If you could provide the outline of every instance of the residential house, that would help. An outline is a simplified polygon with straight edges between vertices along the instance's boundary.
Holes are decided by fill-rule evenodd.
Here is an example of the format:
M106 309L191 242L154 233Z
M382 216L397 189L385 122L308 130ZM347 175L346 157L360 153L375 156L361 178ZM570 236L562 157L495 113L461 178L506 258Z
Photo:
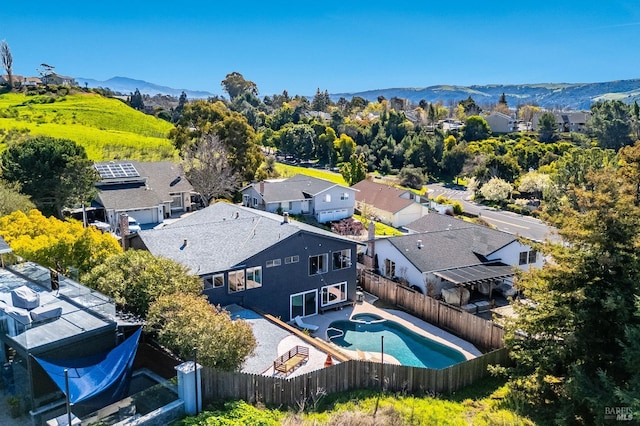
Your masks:
M279 215L228 203L219 202L159 229L141 231L131 239L131 248L146 249L153 254L177 261L202 278L204 293L212 304L225 306L235 304L274 315L289 321L297 316L306 317L353 302L356 290L356 255L357 243L324 230L290 219L287 214Z
M299 174L285 180L267 180L251 184L241 189L243 198L242 205L273 213L305 214L313 216L320 223L339 220L351 217L354 212L356 190L330 181Z
M542 268L543 260L541 255L514 235L454 218L450 216L431 213L405 226L411 231L409 235L377 239L369 243L368 252L381 275L402 281L421 292L436 297L441 296L442 290L460 286L490 290L504 283L512 283L515 268L526 270L531 267Z
M366 212L367 216L374 217L379 221L396 228L401 227L415 220L428 213L428 207L420 202L420 196L408 190L401 189L387 185L375 183L374 181L367 179L353 185L352 188L356 190L356 208L361 212Z
M99 356L115 347L117 339L117 326L115 305L111 299L72 280L34 263L25 262L3 266L0 270L0 363L2 367L2 381L6 391L18 396L22 407L30 409L34 424L41 424L35 420L49 412L51 418L64 412L64 399L59 388L40 365L36 358L52 361L82 359ZM92 383L92 391L98 391L100 383Z
M101 178L97 185L99 191L95 203L100 208L104 209L105 220L111 225L112 230L116 230L120 214L125 213L136 220L140 225L156 224L173 215L192 210L191 195L193 188L185 177L181 167L171 162L140 162L129 160L97 163L93 164Z
M78 86L75 80L73 77L65 76L54 73L49 74L45 75L41 78L43 84L52 84L68 86Z
M572 132L585 133L586 129L587 123L591 117L591 111L553 111L558 127L558 132ZM532 127L534 131L539 131L539 121L542 115L548 111L536 112L532 119Z
M506 114L496 111L494 111L485 117L485 119L490 128L492 133L509 133L518 131L518 124L516 119Z

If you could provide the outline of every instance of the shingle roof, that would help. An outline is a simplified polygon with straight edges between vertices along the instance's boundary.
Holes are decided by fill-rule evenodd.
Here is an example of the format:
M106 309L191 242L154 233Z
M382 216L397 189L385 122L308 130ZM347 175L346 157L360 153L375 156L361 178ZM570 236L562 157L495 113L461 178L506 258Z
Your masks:
M105 163L96 163L96 165L103 164L120 164L131 163L139 173L140 178L135 182L105 185L98 184L99 188L98 200L105 208L119 210L153 208L164 202L171 202L171 193L192 192L193 188L184 176L180 166L168 161L162 162L140 162L128 160ZM119 179L106 179L102 182L117 183Z
M419 233L465 228L474 227L480 227L481 225L476 224L452 217L452 216L430 212L429 214L425 215L406 225L405 226L406 229Z
M407 191L403 190L394 187L382 184L378 184L370 180L366 179L353 185L352 188L357 189L356 198L357 201L373 206L377 209L393 213L399 212L416 201L399 197Z
M137 235L152 254L172 259L186 266L195 274L202 275L226 270L242 264L248 258L300 232L319 234L330 238L351 241L332 233L294 220L284 223L282 216L223 202L219 202L160 229L141 231Z
M287 179L275 181L265 181L261 183L255 183L251 185L259 192L262 184L264 186L263 199L268 203L284 202L302 200L310 198L319 193L335 186L340 186L334 182L299 174Z
M516 240L516 236L480 226L429 232L388 238L389 242L394 246L415 266L422 272L427 272L471 265L486 262L488 256Z

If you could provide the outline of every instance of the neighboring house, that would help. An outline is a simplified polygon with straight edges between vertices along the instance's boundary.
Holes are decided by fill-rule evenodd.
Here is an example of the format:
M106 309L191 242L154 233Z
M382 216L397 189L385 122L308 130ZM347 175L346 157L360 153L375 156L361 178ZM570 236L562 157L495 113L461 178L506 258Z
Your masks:
M140 225L155 224L159 223L175 214L192 210L191 195L193 189L178 165L170 162L155 162L116 161L110 162L95 163L94 166L102 178L96 186L99 192L96 201L98 207L104 209L105 221L111 225L112 230L116 230L120 214L125 213L135 219Z
M575 132L582 133L586 132L587 121L591 118L591 112L587 111L575 111L557 112L553 112L556 119L559 132ZM539 120L544 113L549 111L536 112L532 119L532 127L534 131L539 131Z
M492 133L509 133L518 131L518 124L516 119L510 116L500 112L494 111L485 117L485 119L490 128Z
M387 185L376 183L368 179L366 179L353 185L352 188L358 191L356 194L356 207L361 213L366 212L368 217L374 217L379 221L396 228L404 226L428 213L428 207L420 203L420 196L410 191L397 188Z
M445 215L431 213L406 226L411 231L410 235L377 239L370 243L368 255L372 256L380 274L401 281L425 294L438 298L443 290L456 286L477 287L490 285L492 289L505 282L511 283L515 267L525 270L532 266L538 268L542 267L543 261L542 256L526 244L521 243L515 235L467 222Z
M50 73L52 74L44 75L41 80L43 84L52 84L68 86L77 86L76 80L72 77L60 75L55 73Z
M326 180L299 174L285 180L268 180L251 184L241 189L243 198L242 205L274 213L305 214L312 215L320 223L339 220L351 217L354 212L356 190Z
M33 424L45 424L39 420L48 411L50 419L64 412L64 400L57 386L50 378L35 357L47 360L74 360L101 355L117 346L117 327L115 305L111 299L74 281L60 275L52 275L49 269L30 262L25 262L0 268L0 362L2 366L2 380L5 392L10 392L19 398L23 408L29 407ZM102 382L91 383L90 389L98 391L98 386L106 382L102 371ZM75 377L72 369L69 377Z
M356 290L356 242L306 224L289 219L287 214L282 216L233 204L219 202L160 229L142 231L132 238L130 247L147 250L152 253L181 263L203 279L203 292L212 304L225 306L233 303L280 317L288 321L298 316L305 317L353 302Z

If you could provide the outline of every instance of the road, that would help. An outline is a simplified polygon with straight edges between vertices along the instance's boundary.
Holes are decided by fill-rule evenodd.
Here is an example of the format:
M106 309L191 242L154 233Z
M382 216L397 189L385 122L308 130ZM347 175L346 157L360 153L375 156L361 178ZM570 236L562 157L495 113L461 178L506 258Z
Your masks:
M430 197L435 198L441 194L452 200L456 200L460 201L465 212L473 215L477 215L501 231L512 233L532 240L541 242L547 239L554 241L559 240L554 228L546 224L542 221L536 218L529 216L525 216L511 212L500 210L477 204L470 200L473 192L467 190L461 186L437 183L427 185Z

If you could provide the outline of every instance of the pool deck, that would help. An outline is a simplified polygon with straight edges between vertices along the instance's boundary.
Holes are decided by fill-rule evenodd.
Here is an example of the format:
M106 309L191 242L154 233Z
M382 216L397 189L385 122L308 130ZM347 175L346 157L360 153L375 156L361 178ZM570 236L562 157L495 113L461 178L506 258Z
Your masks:
M373 305L377 297L365 293L365 301L317 315L305 317L303 322L320 327L310 335L327 343L326 332L332 322L340 320L349 320L353 314L374 314L386 319L394 321L402 325L416 333L459 351L468 359L472 359L483 354L474 345L411 315L398 310L381 309ZM297 345L309 346L309 358L293 371L284 377L290 378L323 368L327 357L327 353L311 345L300 338L261 317L249 320L259 342L257 353L245 363L243 371L265 375L279 375L273 371L273 360ZM380 352L360 351L348 350L333 344L329 343L332 347L353 359L358 359L379 362L382 357ZM384 358L384 364L398 364L398 360L385 353ZM332 358L333 363L339 362Z

